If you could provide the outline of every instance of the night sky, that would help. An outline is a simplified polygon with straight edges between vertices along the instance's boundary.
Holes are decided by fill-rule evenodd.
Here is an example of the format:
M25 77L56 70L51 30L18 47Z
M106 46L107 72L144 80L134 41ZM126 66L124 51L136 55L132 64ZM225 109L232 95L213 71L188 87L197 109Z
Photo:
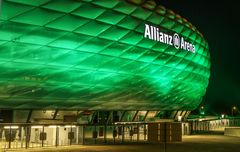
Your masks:
M240 20L239 6L236 1L230 0L224 2L217 0L206 1L184 0L155 0L160 4L167 8L172 10L188 20L203 34L209 45L210 52L211 58L211 73L209 85L205 96L202 105L206 106L207 113L212 114L217 114L224 113L230 115L231 113L231 107L236 106L240 109L240 24L239 20Z

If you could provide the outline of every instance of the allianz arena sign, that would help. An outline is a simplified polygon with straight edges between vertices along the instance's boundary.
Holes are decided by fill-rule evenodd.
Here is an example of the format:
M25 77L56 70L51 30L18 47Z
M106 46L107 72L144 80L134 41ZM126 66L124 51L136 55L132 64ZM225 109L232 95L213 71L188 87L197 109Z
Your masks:
M175 33L172 35L162 32L158 27L146 24L145 23L145 28L144 37L155 41L158 41L165 44L173 46L177 49L181 49L195 53L195 45L187 41L182 37L181 37L176 33Z

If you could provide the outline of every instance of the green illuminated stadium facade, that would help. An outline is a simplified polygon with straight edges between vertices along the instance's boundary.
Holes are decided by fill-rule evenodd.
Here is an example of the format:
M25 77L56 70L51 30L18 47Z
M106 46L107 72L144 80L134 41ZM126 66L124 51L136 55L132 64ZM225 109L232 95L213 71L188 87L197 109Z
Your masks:
M0 28L0 109L9 109L13 110L24 109L62 109L97 110L194 110L200 103L207 89L210 73L210 59L208 45L199 31L185 19L161 6L157 6L153 3L140 0L131 1L119 0L3 0L1 5Z

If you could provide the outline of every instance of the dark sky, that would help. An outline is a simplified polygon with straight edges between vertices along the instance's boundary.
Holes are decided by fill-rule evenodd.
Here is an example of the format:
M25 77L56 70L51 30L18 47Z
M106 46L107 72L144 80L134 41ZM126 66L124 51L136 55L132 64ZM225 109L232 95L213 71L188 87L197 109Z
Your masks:
M211 75L209 84L206 95L204 99L203 103L209 112L222 113L231 114L231 106L237 106L240 110L240 17L239 6L236 1L232 0L225 1L209 0L203 0L199 1L195 0L155 0L160 4L170 9L184 17L194 25L195 25L200 32L202 32L209 45L211 58Z

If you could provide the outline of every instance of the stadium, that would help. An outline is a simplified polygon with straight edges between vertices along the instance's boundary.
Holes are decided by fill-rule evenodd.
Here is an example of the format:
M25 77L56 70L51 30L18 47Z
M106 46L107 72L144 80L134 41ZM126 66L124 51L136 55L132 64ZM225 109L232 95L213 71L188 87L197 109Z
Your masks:
M18 140L17 148L21 147L47 146L76 144L87 142L87 136L92 137L96 140L100 137L105 142L108 137L107 126L115 140L117 134L123 136L121 140L133 139L136 132L136 140L146 140L146 127L149 123L159 121L171 121L184 120L190 112L198 107L206 91L210 75L210 57L208 45L202 34L189 22L184 18L160 5L156 5L155 1L133 0L38 0L34 1L24 0L3 0L1 5L0 24L0 84L0 113L2 140L3 138L11 149L11 142ZM120 131L116 131L115 127L126 132L131 132L124 137ZM128 130L124 131L125 123L129 124ZM139 127L143 129L143 135L139 134ZM137 127L133 133L132 125ZM64 137L67 141L59 141ZM84 128L90 133L84 132ZM113 124L122 126L113 126Z

